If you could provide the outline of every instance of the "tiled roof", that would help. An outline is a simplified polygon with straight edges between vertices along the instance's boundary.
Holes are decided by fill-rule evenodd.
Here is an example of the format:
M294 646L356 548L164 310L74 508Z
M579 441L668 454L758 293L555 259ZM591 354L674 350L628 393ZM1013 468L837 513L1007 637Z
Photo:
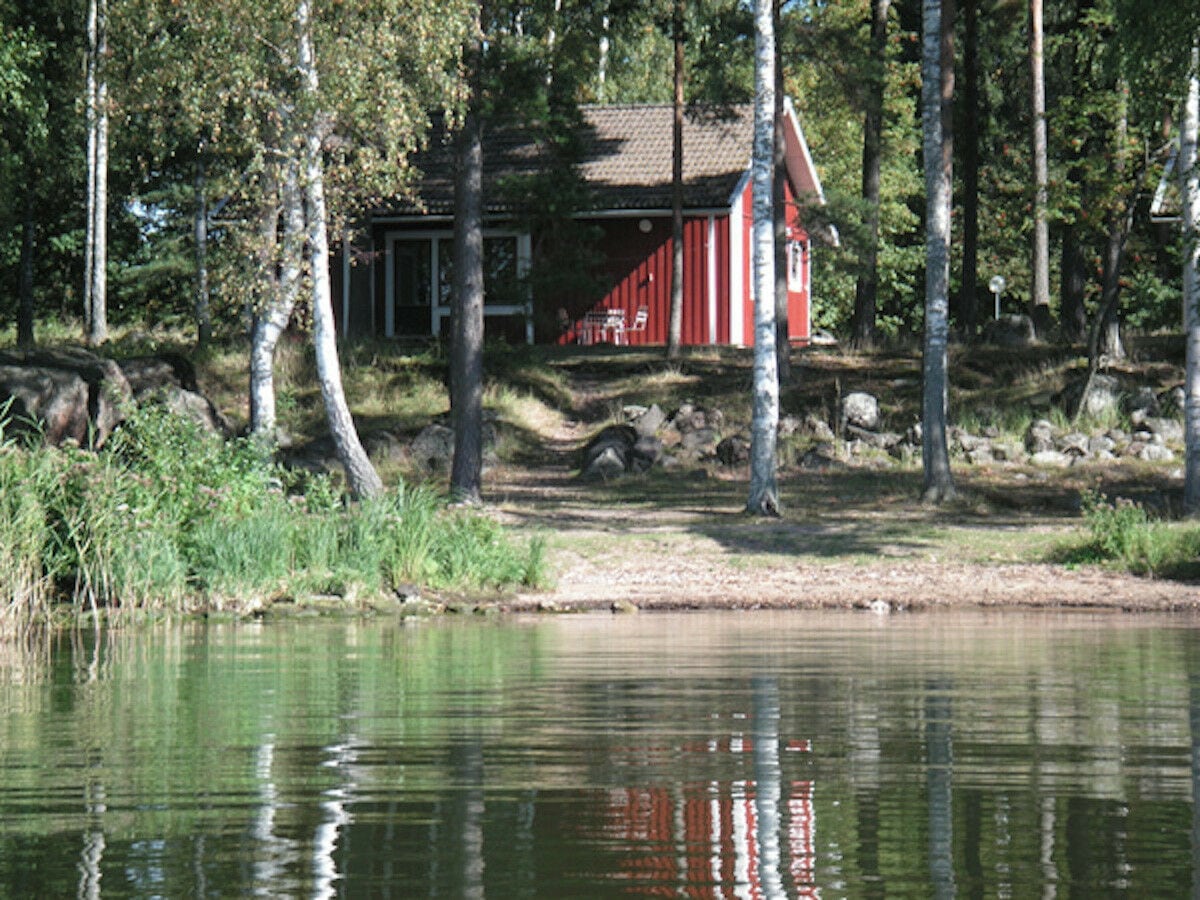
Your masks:
M667 210L672 204L672 105L584 106L582 116L580 173L591 189L595 209ZM742 105L718 109L687 109L684 118L684 206L690 209L727 207L737 183L749 167L752 148L752 106ZM519 127L493 127L484 132L484 191L488 212L505 212L498 186L504 179L537 173L542 163L542 148ZM421 171L419 195L427 213L450 213L453 209L454 183L454 146L443 130L434 129L429 148L413 158L413 165ZM393 211L415 212L413 207Z

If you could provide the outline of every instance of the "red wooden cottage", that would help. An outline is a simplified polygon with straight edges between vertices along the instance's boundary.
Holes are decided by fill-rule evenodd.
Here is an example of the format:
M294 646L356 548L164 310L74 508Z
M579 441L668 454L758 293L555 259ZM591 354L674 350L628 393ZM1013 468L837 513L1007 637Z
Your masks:
M577 216L596 227L600 296L542 297L487 288L485 311L487 332L529 342L661 344L667 340L672 266L672 107L667 105L590 106L583 110L581 175L592 196L592 207ZM689 109L684 124L684 300L682 336L684 344L750 345L753 341L753 281L751 269L751 193L752 107L745 104L720 111ZM421 207L373 213L368 231L369 247L351 247L347 241L335 270L335 289L341 292L343 332L417 337L444 334L451 313L449 255L452 247L453 201L452 152L448 142L416 160L424 175L419 188ZM530 266L535 237L515 226L511 211L490 199L500 193L487 190L507 177L534 172L541 163L538 148L515 131L485 138L485 261L489 279L516 285ZM796 115L788 101L785 114L789 308L789 335L794 342L805 342L811 334L810 239L800 214L803 207L823 203L822 188Z

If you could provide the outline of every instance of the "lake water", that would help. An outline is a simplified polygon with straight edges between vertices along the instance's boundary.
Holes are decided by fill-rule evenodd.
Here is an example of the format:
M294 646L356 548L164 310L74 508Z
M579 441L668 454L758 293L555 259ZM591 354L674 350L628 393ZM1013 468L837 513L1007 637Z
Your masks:
M0 647L0 897L245 896L451 898L673 896L700 898L1195 895L1200 854L1200 621L1114 615L741 613L382 622L319 622L194 626L62 638L52 646Z

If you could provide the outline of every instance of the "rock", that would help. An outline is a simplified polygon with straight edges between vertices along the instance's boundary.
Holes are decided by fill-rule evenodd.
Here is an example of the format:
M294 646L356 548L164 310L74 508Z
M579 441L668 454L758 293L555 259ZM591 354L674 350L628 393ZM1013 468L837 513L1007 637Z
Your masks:
M985 444L976 445L966 452L966 456L969 462L973 465L986 465L994 462L995 458L990 445L985 443Z
M1065 468L1071 466L1071 457L1068 455L1057 450L1050 449L1033 452L1029 460L1032 464L1040 466Z
M828 444L822 444L808 450L800 460L799 466L804 469L821 471L842 465L836 457L833 446Z
M440 472L447 471L452 463L455 443L455 437L452 429L444 425L433 423L424 428L411 442L409 450L411 457L417 465L429 472Z
M402 442L391 432L383 429L365 433L362 437L362 444L370 458L378 462L403 460L407 454Z
M1160 414L1160 408L1158 399L1151 387L1143 386L1137 388L1126 396L1124 404L1126 411L1132 416L1139 413L1145 416L1156 416Z
M1033 346L1036 342L1036 332L1033 321L1028 315L1008 315L986 323L983 330L983 338L985 342L999 346L1019 348Z
M1182 423L1172 418L1151 417L1146 419L1144 424L1152 433L1162 438L1164 442L1180 443L1184 442L1184 429Z
M804 419L803 428L815 441L825 443L832 443L836 438L835 433L825 419L810 412Z
M683 450L703 455L714 453L720 437L716 430L708 427L691 430L684 433L680 445Z
M777 428L777 436L782 439L790 437L803 429L803 422L797 417L793 415L785 415L780 418Z
M612 602L610 606L611 612L615 614L635 614L639 612L639 606L628 600L620 599Z
M1119 410L1123 391L1121 381L1115 376L1104 373L1095 373L1092 377L1086 400L1082 406L1081 413L1096 418L1102 418L1111 415ZM1080 406L1080 398L1087 380L1085 376L1067 385L1058 397L1059 406L1072 415Z
M1106 435L1095 435L1088 438L1087 449L1090 454L1096 455L1107 453L1111 455L1116 446L1116 442L1110 437Z
M1183 386L1175 386L1159 394L1158 399L1160 414L1175 417L1182 416L1185 408L1186 394Z
M133 392L121 369L115 362L81 349L14 351L0 353L0 405L10 401L10 428L29 430L23 419L39 430L45 443L56 445L69 441L82 445L101 446L133 407Z
M610 425L598 432L585 446L582 452L581 474L585 477L597 477L607 480L634 470L635 448L641 439L636 429L629 425ZM644 460L650 449L644 444L639 457ZM661 453L661 443L656 443L655 460Z
M991 444L991 452L994 459L1001 462L1020 462L1024 460L1026 456L1025 449L1018 443L1014 441L993 441Z
M1088 436L1078 432L1071 432L1060 437L1056 442L1056 449L1065 454L1079 458L1087 458L1090 454Z
M724 466L733 466L745 464L749 461L750 449L750 442L743 437L734 435L726 438L717 444L715 453L718 459Z
M842 419L846 424L870 431L878 426L880 419L878 401L873 395L863 392L851 392L842 399Z
M627 460L627 468L633 472L645 472L661 459L663 452L663 446L661 441L652 436L640 435L630 450Z
M883 450L889 450L903 440L902 436L888 432L873 432L847 424L846 429L846 437L871 448Z
M1173 461L1175 458L1175 453L1165 446L1153 443L1145 445L1137 455L1139 459L1151 462L1164 462Z
M1025 438L1025 445L1028 451L1033 454L1054 450L1054 427L1050 422L1044 419L1033 421L1027 430Z
M636 416L631 418L630 422L639 435L652 437L656 435L666 421L666 415L658 404L653 404Z

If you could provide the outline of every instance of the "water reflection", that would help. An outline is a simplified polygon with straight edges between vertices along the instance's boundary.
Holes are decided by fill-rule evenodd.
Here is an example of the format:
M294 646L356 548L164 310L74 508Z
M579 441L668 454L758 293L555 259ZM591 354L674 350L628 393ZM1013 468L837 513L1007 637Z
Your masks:
M0 648L0 896L162 896L198 895L443 897L666 896L721 898L1147 894L1200 893L1200 640L1191 620L1084 616L911 616L887 621L837 614L544 619L481 623L237 626L69 636L50 646Z

